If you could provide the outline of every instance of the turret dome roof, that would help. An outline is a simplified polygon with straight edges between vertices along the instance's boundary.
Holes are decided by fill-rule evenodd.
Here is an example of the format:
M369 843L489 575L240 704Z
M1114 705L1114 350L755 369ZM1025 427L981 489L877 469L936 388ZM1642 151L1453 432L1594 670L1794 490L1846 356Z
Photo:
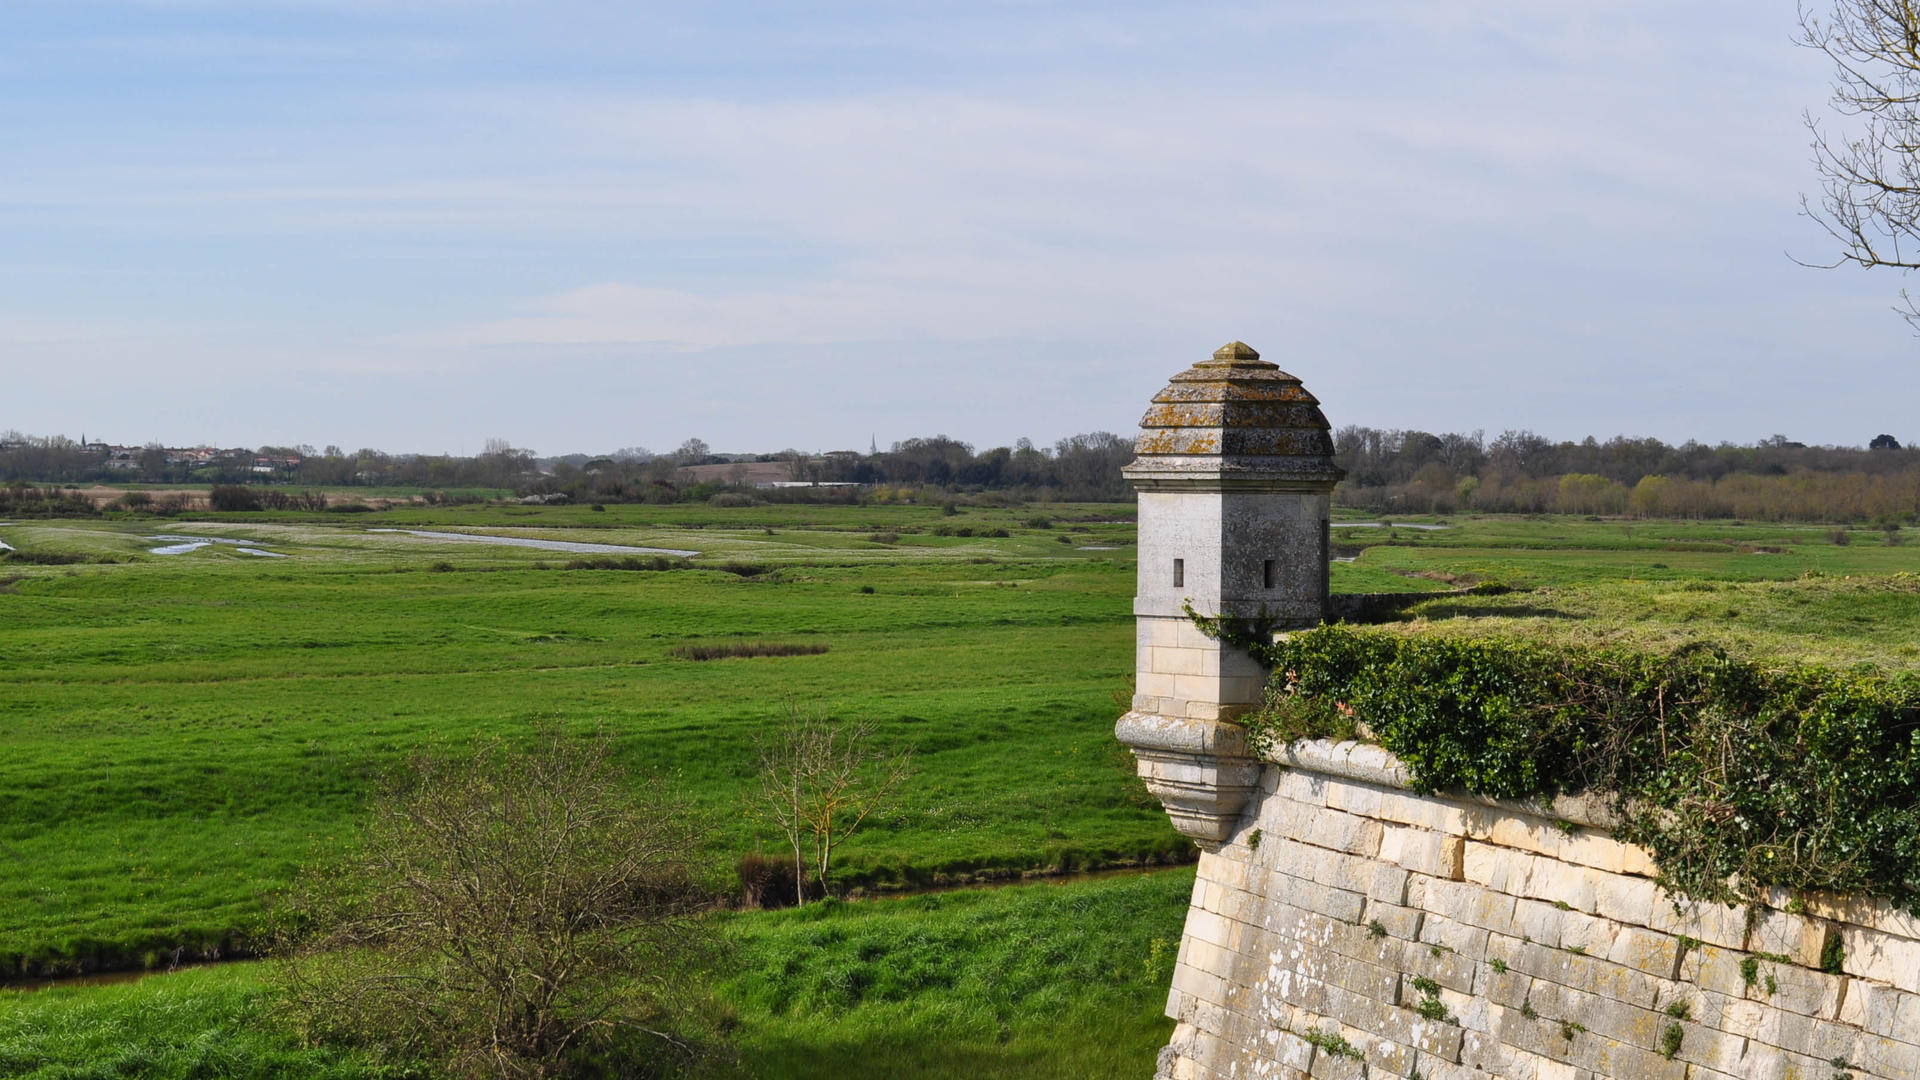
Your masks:
M1169 384L1153 398L1135 442L1136 459L1126 471L1137 482L1158 474L1278 474L1275 478L1329 487L1344 475L1334 464L1330 426L1314 397L1296 377L1261 359L1257 350L1235 340L1216 350L1211 358L1173 376Z

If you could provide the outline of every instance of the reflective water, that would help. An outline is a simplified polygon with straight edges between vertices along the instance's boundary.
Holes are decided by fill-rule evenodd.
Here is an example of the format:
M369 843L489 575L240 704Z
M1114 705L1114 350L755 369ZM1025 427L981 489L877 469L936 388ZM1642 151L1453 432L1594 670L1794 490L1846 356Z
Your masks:
M393 528L372 528L367 531L374 533L401 534L427 539L521 547L574 553L653 554L690 558L699 555L699 551L649 547L538 539L504 536Z
M163 546L148 548L149 553L171 555L189 553L214 544L234 545L238 551L248 554L272 558L287 557L282 553L268 551L257 547L257 542L252 540L220 537L205 537L162 534L145 537L146 540L162 542Z

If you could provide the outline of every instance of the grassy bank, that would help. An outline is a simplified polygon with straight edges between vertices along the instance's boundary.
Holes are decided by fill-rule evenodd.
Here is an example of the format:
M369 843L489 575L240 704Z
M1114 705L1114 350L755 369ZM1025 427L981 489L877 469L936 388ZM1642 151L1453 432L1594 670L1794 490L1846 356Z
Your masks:
M935 1080L990 1077L1098 1078L1147 1075L1172 1026L1160 1014L1193 879L1190 869L1077 882L949 892L895 900L823 904L793 911L722 916L734 947L728 974L712 988L712 1014L725 1018L724 1044L698 1071L704 1080L919 1077ZM364 1058L296 1046L270 1021L260 965L236 964L159 976L131 985L66 987L34 993L0 991L0 1074L41 1080L122 1077L173 1080L210 1076L312 1080L379 1075Z

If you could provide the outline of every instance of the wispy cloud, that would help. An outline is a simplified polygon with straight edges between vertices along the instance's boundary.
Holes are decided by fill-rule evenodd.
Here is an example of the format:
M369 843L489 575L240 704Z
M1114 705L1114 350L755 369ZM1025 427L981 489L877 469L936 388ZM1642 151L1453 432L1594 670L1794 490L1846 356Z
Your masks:
M271 417L274 402L322 400L328 378L397 399L452 375L475 384L458 413L414 418L451 445L460 425L523 431L488 417L565 408L569 377L644 387L663 424L712 408L704 435L722 445L810 441L798 424L843 422L848 385L871 389L907 353L939 368L948 421L903 398L868 401L964 435L970 422L1032 433L1128 423L1157 378L1231 335L1298 362L1342 419L1583 432L1663 419L1659 434L1751 437L1750 427L1837 439L1860 405L1755 400L1738 428L1686 430L1687 416L1818 356L1834 379L1878 375L1908 346L1901 326L1878 313L1893 283L1801 272L1780 251L1810 242L1793 210L1805 173L1798 111L1823 97L1818 65L1786 44L1789 15L1731 1L1599 0L1572 10L1518 0L1338 5L988 2L836 7L555 3L103 1L9 7L17 31L0 90L37 103L0 157L0 321L77 329L73 336L0 328L0 368L35 367L32 394L10 381L10 406L48 417L37 428L112 411L128 419L193 393L145 370L247 371L226 393ZM1004 403L988 376L1055 353L1068 341L1107 377ZM780 393L718 403L672 380L689 355L788 381ZM668 443L643 431L555 426L585 444ZM369 428L319 434L326 441L395 442ZM1895 376L1882 401L1920 390L1920 377ZM523 370L557 373L549 392Z

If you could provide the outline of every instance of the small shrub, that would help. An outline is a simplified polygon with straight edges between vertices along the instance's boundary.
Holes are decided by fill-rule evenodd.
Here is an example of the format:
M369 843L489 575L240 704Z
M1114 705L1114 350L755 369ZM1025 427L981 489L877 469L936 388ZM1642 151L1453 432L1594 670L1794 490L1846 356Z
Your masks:
M874 586L870 585L861 585L859 592L865 595L873 595L876 591Z
M1677 1020L1685 1020L1690 1018L1690 1003L1685 1000L1679 1000L1669 1004L1665 1009L1666 1015Z
M1489 962L1491 968L1498 974L1505 974L1508 970L1508 966L1503 958L1493 957Z
M1672 1061L1681 1048L1685 1032L1679 1023L1669 1023L1662 1032L1660 1052L1661 1056L1667 1060Z
M1304 1040L1329 1054L1354 1060L1362 1060L1363 1054L1342 1036L1336 1032L1330 1032L1317 1029L1310 1029L1300 1035Z
M430 564L428 568L430 572L443 573L453 572L457 569L450 561L440 560Z
M67 565L82 564L94 561L113 562L110 558L95 560L83 555L71 553L42 551L28 551L16 549L0 552L0 558L8 562L35 565Z
M671 648L668 653L675 658L699 661L736 658L797 656L825 654L830 648L824 644L811 644L764 642L726 642L710 644L680 643Z
M790 860L783 858L770 858L757 851L740 857L736 864L736 873L741 889L742 906L751 909L777 908L791 905L796 895L795 868Z
M565 570L663 571L692 568L687 560L662 556L602 556L598 557L573 559L565 564Z
M1052 528L1053 522L1051 518L1044 515L1040 515L1028 519L1025 524L1030 528L1041 529L1048 529Z
M1368 922L1368 928L1369 936L1375 939L1380 939L1385 938L1388 934L1387 928L1378 919Z
M1839 935L1835 934L1828 939L1823 947L1820 959L1820 967L1823 972L1836 975L1844 973L1845 948Z
M1749 989L1757 984L1759 969L1759 961L1757 957L1749 956L1740 961L1739 969L1744 983Z
M299 1039L360 1046L398 1066L431 1059L440 1075L535 1080L602 1073L590 1065L604 1053L668 1063L686 1048L670 1031L708 952L711 923L698 917L708 898L695 886L696 816L659 783L638 783L618 769L606 737L579 738L545 727L529 751L491 742L462 759L419 755L387 778L374 798L359 842L332 863L306 868L281 911L278 1018Z
M1827 531L1826 537L1834 546L1847 546L1851 543L1849 531L1845 529L1833 529Z
M602 513L606 512L606 506L601 503L593 503L590 507L590 511L598 513Z
M229 512L236 511L252 511L260 509L260 502L257 494L244 485L214 485L209 494L209 505L212 510Z

